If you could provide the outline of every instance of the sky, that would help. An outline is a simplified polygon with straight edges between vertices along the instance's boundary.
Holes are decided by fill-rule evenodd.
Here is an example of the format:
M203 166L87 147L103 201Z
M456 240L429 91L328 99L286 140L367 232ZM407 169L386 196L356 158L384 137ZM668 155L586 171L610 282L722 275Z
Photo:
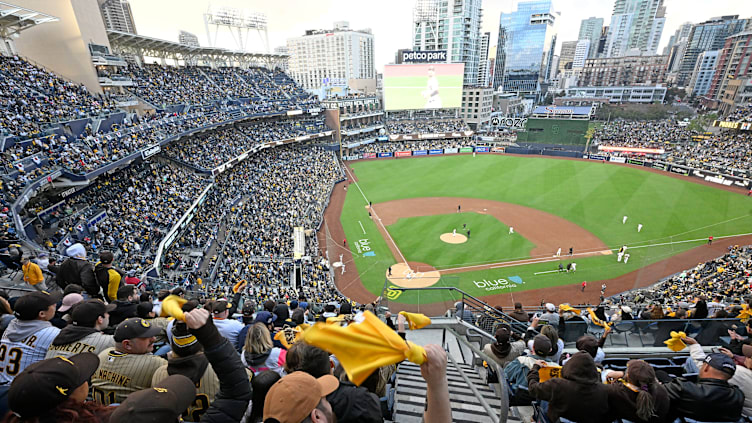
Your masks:
M137 32L141 35L176 41L181 29L197 35L202 46L209 45L203 14L211 7L232 7L266 14L268 21L268 42L270 51L279 46L284 46L288 38L300 36L308 29L332 29L334 21L349 21L351 29L371 29L374 35L375 63L377 71L381 72L384 65L393 62L397 49L411 48L412 30L412 12L416 0L220 0L129 0L133 11ZM738 15L743 18L752 17L752 0L663 0L666 7L666 22L658 52L661 53L669 38L683 22L699 23L712 17L726 15ZM554 0L554 8L561 13L558 24L557 54L562 42L576 40L579 32L580 21L591 16L604 18L604 24L609 25L614 0ZM497 43L500 13L515 11L518 1L506 0L483 0L482 32L491 32L492 54ZM266 48L261 36L251 31L248 40L248 51L264 52ZM236 43L226 29L218 33L216 46L236 49Z

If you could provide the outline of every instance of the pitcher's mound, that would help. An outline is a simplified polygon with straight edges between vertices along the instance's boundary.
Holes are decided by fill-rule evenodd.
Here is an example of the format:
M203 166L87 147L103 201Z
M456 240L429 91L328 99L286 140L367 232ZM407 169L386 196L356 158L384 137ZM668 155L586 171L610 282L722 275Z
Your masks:
M467 242L467 238L465 235L458 233L455 236L451 233L445 233L440 236L441 241L452 244L459 244Z
M391 266L392 271L392 275L387 277L390 282L398 286L405 288L418 288L429 287L438 282L440 278L440 274L436 269L429 265L421 263L411 263L410 267L405 263L398 263Z

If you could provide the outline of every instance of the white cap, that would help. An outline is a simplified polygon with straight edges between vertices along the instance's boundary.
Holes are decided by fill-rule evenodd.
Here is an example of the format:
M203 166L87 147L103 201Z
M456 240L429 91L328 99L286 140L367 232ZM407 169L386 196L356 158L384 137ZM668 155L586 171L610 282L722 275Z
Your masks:
M556 308L554 304L552 303L546 303L545 306L546 310L550 312L555 312L556 310Z

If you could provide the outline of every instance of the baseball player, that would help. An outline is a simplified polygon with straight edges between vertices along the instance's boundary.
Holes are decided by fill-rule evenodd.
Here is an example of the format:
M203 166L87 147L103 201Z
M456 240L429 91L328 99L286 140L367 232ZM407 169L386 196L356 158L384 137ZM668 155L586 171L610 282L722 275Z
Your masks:
M15 302L14 312L16 319L11 321L0 340L0 384L9 385L17 375L30 365L44 359L50 345L60 332L58 328L51 325L50 320L54 317L59 296L49 294L45 292L32 292L21 297Z
M453 229L453 231L452 236L455 237L456 235L456 229Z
M90 352L98 355L104 350L115 346L113 335L106 335L101 332L109 326L109 312L116 308L115 304L105 304L99 299L90 299L76 305L71 312L72 323L64 328L52 342L45 358L52 358L59 356L68 358L76 354L84 352Z
M581 291L584 292L587 285L586 281L583 281L581 285Z
M391 265L388 269L388 276L392 276L392 268Z
M573 247L569 247L569 256L572 256L573 254Z
M568 263L566 268L566 272L569 273L572 269L572 263Z
M628 218L628 216L624 215L623 218L623 224L625 224Z
M458 205L457 212L458 213L462 212L461 211L461 205Z
M643 226L642 224L638 224L637 230L638 234L641 230Z
M601 287L601 295L605 295L605 293L607 286L604 282Z
M105 406L114 403L122 403L130 393L151 387L153 375L157 369L164 364L164 360L151 354L155 337L161 329L150 325L148 321L138 318L129 318L119 324L116 329L114 335L116 346L105 350L99 354L100 364L91 381L93 400Z
M624 264L628 264L627 263L629 259L630 255L629 253L625 253L624 256Z
M467 237L469 240L470 236L470 229L468 229L467 232Z
M572 272L576 272L576 262L572 262L571 264L571 268Z
M509 234L514 234L514 228L510 226L509 229Z
M556 257L560 257L561 253L561 247L559 247L556 254Z

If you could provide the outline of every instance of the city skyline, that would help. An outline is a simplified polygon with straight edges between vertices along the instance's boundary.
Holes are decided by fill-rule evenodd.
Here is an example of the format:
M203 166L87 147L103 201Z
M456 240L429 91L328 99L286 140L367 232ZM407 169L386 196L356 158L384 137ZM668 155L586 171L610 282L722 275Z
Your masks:
M228 6L265 13L268 17L270 50L285 45L288 38L301 36L308 29L332 29L335 21L349 20L351 29L361 29L370 28L374 35L375 65L378 72L383 71L383 66L394 61L394 55L398 49L412 47L413 0L386 0L379 2L324 0L313 2L298 0L287 0L284 7L271 2L233 0L213 1L191 1L163 0L159 2L144 0L130 0L139 34L176 41L181 29L196 34L201 45L208 45L207 37L202 14L206 11L210 4L215 7ZM735 0L718 0L711 3L706 0L665 0L666 12L666 23L658 48L659 54L676 30L683 22L699 23L716 16L737 14L742 18L752 17L752 2L743 3ZM614 2L599 0L554 0L555 10L561 12L556 49L557 55L562 41L577 41L581 20L590 17L604 18L604 24L610 21ZM500 1L484 0L481 33L488 32L492 33L489 57L495 57L500 12L511 12L520 1ZM233 48L232 37L218 37L222 47ZM253 44L253 35L250 43L255 51L261 51L260 43ZM172 15L175 19L164 19Z

